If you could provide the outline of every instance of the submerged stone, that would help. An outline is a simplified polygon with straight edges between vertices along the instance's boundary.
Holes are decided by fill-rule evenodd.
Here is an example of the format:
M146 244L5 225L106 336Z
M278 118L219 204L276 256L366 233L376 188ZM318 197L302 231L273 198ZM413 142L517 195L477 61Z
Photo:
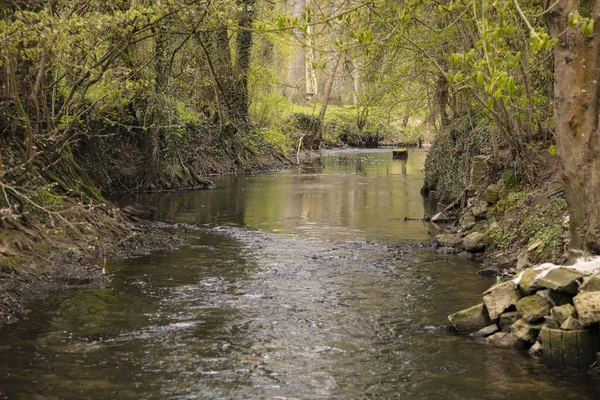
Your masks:
M512 281L508 281L493 286L484 293L483 300L488 310L489 316L492 320L496 320L499 316L501 314L511 306L516 306L517 301L522 297L520 292L516 285Z
M535 294L533 295L522 298L517 302L516 306L518 311L527 322L536 322L544 319L544 318L551 310L552 306L548 300L539 295Z
M577 313L579 317L579 322L584 326L589 326L600 321L600 290L595 292L586 292L580 293L573 299Z
M465 333L470 333L475 332L491 324L491 322L485 304L479 304L477 305L450 315L449 314L448 318L458 332Z
M521 344L519 340L510 333L508 332L498 332L486 338L485 343L491 345L495 347L504 348L520 347Z

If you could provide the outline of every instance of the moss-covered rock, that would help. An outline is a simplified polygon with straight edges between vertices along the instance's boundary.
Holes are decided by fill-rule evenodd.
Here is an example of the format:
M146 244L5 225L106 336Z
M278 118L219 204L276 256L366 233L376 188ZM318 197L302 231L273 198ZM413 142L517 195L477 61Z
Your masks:
M477 305L450 315L449 314L448 318L458 332L463 333L472 333L477 331L490 325L491 321L489 317L488 312L484 304L479 304Z
M519 312L517 311L509 311L511 312L506 312L502 313L499 317L499 325L501 330L504 331L509 331L511 326L521 317Z
M483 233L478 232L474 232L464 237L462 242L465 249L470 252L480 252L486 249L486 245L487 235Z
M522 318L531 323L543 320L545 316L549 313L552 307L549 301L541 296L535 294L520 299L516 305L518 312L521 312Z
M541 329L545 325L541 324L533 324L526 321L525 319L521 318L514 323L511 327L511 331L514 336L520 340L532 344L536 341Z
M573 299L580 323L587 327L600 321L600 291L596 291L594 292L586 292L580 293Z
M524 295L529 295L542 288L536 283L536 279L540 272L532 269L524 271L521 275L519 282L519 287Z
M589 292L600 291L600 274L596 274L584 278L583 282L579 288L579 292Z
M584 274L575 270L567 268L558 268L549 271L545 276L538 277L535 281L536 284L542 287L561 292L566 292L572 294L577 293L578 287L578 282L583 279Z

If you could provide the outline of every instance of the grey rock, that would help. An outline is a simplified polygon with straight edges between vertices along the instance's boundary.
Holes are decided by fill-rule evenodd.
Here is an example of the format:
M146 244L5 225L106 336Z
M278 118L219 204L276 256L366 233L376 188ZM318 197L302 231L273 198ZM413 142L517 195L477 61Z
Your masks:
M462 215L459 220L459 225L460 227L463 231L467 231L471 229L475 226L476 222L475 218L473 215L473 213L469 210Z
M460 235L458 234L441 234L437 235L436 239L440 247L462 247L462 239Z
M516 265L517 271L520 271L531 266L532 265L527 252L523 253L518 257Z
M578 289L578 281L584 277L584 274L572 269L564 268L558 268L550 271L544 276L536 279L535 283L541 287L550 289L555 291L571 293L572 294L576 294Z
M541 356L543 351L543 347L541 343L538 341L536 341L528 351L529 354L533 357L537 356Z
M486 338L485 343L491 345L495 347L504 348L520 347L521 345L520 341L509 332L498 332Z
M485 191L484 196L484 200L488 203L492 204L496 203L499 199L501 190L495 185L490 185Z
M487 217L487 213L489 208L486 202L481 202L472 208L472 212L475 219L476 220L481 220L486 218Z
M486 337L491 335L499 331L497 324L493 324L483 328L476 332L470 334L470 336L477 337Z
M564 323L567 318L576 315L576 311L573 306L569 304L564 304L566 305L558 306L554 307L550 312L550 318L557 323L559 327Z
M584 328L577 318L573 317L574 316L569 316L563 323L560 328L563 330L580 330L584 329Z
M465 333L470 333L475 332L490 325L491 323L485 304L479 304L477 305L450 315L449 314L448 318L458 332Z
M576 311L579 317L579 322L586 327L598 322L600 322L600 291L594 292L586 292L580 293L573 299Z
M508 281L494 285L484 293L483 300L489 313L489 317L493 320L495 320L507 309L512 306L515 306L518 301L522 296L518 288L512 281Z
M541 272L532 269L528 269L523 272L520 279L519 283L519 287L523 293L523 294L528 295L532 294L542 287L536 282L536 278Z

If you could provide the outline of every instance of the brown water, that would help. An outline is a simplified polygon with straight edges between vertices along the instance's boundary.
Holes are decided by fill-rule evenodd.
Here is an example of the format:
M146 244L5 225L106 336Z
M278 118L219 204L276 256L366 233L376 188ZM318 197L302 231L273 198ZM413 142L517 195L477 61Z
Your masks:
M17 399L535 399L599 399L600 382L589 376L550 369L518 350L500 350L485 346L482 342L433 328L447 324L446 314L476 303L491 282L476 275L477 265L450 256L438 255L429 246L431 226L419 221L403 221L403 217L423 217L426 208L419 194L425 153L411 153L408 161L392 160L390 151L336 152L300 168L248 176L221 178L216 190L147 195L122 200L158 205L160 220L187 223L171 229L188 238L192 245L178 250L110 263L111 283L106 289L62 292L32 306L31 319L0 331L0 398Z

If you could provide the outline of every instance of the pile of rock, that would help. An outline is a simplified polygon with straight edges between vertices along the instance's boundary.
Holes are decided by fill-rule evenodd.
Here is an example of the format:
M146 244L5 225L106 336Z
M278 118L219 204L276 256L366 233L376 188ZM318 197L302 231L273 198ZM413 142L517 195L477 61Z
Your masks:
M598 268L599 260L589 262L579 262L573 266L563 267L547 264L524 271L513 280L496 284L483 293L483 303L462 311L452 314L448 317L458 332L485 338L486 343L499 347L528 347L531 354L542 354L547 362L556 366L586 370L600 358L600 335L598 326L600 321L600 273Z

